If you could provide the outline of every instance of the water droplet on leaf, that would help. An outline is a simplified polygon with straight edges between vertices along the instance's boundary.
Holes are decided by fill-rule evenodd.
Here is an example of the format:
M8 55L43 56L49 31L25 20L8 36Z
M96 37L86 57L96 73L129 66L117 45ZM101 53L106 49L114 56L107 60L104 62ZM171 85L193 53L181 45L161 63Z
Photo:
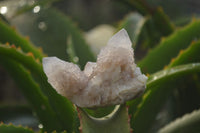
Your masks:
M40 123L38 126L39 129L42 129L43 127L42 123L41 125Z
M74 57L73 60L74 62L78 62L79 60L79 58L78 57Z
M47 30L47 26L45 22L39 22L38 27L40 30L45 31Z
M35 6L33 9L33 13L38 13L40 10L40 6Z
M6 14L8 10L9 9L5 6L2 6L0 9L0 13L2 14Z

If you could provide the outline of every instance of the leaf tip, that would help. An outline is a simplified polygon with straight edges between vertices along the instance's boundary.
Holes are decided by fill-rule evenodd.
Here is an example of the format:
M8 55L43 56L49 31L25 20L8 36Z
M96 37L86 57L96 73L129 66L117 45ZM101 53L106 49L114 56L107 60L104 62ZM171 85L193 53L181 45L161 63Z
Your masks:
M10 43L8 42L5 43L6 46L10 46Z
M16 31L16 27L15 26L11 26L11 29L15 31Z
M195 16L192 16L192 22L198 21L197 20Z
M148 73L145 75L148 77L151 75Z
M166 38L165 37L161 37L161 40L162 42L165 41Z
M30 56L34 58L34 56L32 52L28 52L27 55L28 56Z
M174 62L175 60L175 58L172 58L170 62L170 64Z
M38 47L39 52L42 52L43 54L43 51L42 47Z
M13 124L11 122L7 125L12 126L13 126Z
M179 54L183 54L184 52L184 50L180 50Z
M194 39L191 43L192 46L194 44L198 41L195 40Z
M168 67L166 64L164 67L164 69L165 71Z
M26 38L26 40L30 41L30 37L28 36L24 37Z
M16 47L13 43L11 46L11 48L17 49L16 48Z
M17 47L18 52L19 51L22 51L21 47Z
M40 63L40 61L37 57L36 62L39 63Z

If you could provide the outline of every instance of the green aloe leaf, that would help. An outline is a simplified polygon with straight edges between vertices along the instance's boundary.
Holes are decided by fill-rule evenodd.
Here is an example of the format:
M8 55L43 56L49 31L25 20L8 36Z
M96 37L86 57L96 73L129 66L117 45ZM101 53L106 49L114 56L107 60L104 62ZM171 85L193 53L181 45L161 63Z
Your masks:
M66 50L64 50L68 47L66 46L68 37L71 36L75 53L79 59L79 63L82 69L83 69L87 61L95 61L95 59L93 54L90 49L90 48L86 42L83 37L82 32L71 19L71 18L67 16L59 11L51 7L49 8L43 8L41 7L40 11L38 13L34 13L30 12L25 14L20 15L10 21L15 24L17 28L22 34L30 36L30 41L31 39L34 43L34 44L38 46L42 46L42 47L46 53L50 56L56 56L64 60L69 59L67 55ZM30 20L23 23L22 22L23 19Z
M6 19L4 15L0 14L0 20L5 22L5 23L9 24L8 20Z
M152 17L148 16L144 17L142 16L138 13L129 13L120 23L119 28L125 28L127 31L133 44L133 46L135 53L136 60L138 60L142 58L147 52L150 48L154 47L160 40L162 36L162 35L158 29L157 31L156 25L155 25L153 20Z
M131 123L132 127L135 132L143 132L148 131L148 130L151 126L151 124L159 110L162 106L162 105L173 90L174 83L183 76L188 74L199 73L200 71L200 63L194 63L190 64L182 65L170 68L167 69L156 73L150 76L147 83L147 89L140 103L137 107L137 109L133 117L134 117L131 121ZM171 85L173 86L168 86Z
M145 2L147 1L135 0L122 0L124 1L119 1L121 2L128 6L129 7L135 9L140 13L143 15L151 14L153 10L153 8L148 5L149 4Z
M198 107L200 98L200 91L199 81L200 75L197 73L185 78L185 82L178 87L176 92L173 93L173 95L176 99L174 103L176 104L175 109L176 109L174 114L179 116L186 113L190 112ZM176 65L191 63L200 62L200 53L199 55L200 47L200 41L193 41L187 49L183 50L180 51L178 56L176 58L172 59L169 65L167 66L169 67L178 66Z
M137 38L138 38L136 43L138 43L135 48L135 56L137 60L142 59L146 55L149 50L150 49L154 47L158 44L162 37L162 35L158 29L157 29L155 24L154 23L154 19L153 21L152 17L148 16L147 18L146 16L146 21L145 21L143 26Z
M135 47L136 43L137 44L139 36L146 21L146 18L145 18L138 13L131 13L129 14L120 22L119 29L123 29L122 28L126 29L126 30L128 33L130 38L133 43L133 47Z
M135 48L135 54L137 58L137 60L142 58L147 52L149 49L150 48L154 47L157 43L158 44L162 37L170 34L174 31L174 27L169 20L168 16L165 14L161 8L156 8L158 9L152 9L152 13L147 13L148 15L144 17L143 17L137 13L134 13L130 14L122 21L121 26L121 27L125 27L125 28L128 32L133 43L133 46L137 46ZM129 0L130 3L137 3L137 2L141 3L141 1L133 0L134 1Z
M170 21L168 17L164 12L161 7L151 7L149 3L147 1L143 0L122 0L124 1L120 1L125 4L129 7L135 10L135 9L140 13L145 16L151 16L156 27L160 32L163 36L167 36L173 32L175 28L173 24Z
M178 52L182 49L183 49L187 48L191 41L198 39L200 35L200 21L193 21L192 23L185 27L177 31L168 37L162 40L161 43L149 52L144 59L141 60L138 64L141 68L143 72L148 73L152 73L162 69L168 64L172 58L176 57Z
M76 55L74 48L74 47L71 36L69 36L67 40L67 53L69 56L69 61L74 63L75 64L79 64L79 60L77 56Z
M104 117L100 118L95 118L91 116L90 117L87 113L80 109L79 112L80 113L81 129L80 129L82 133L118 133L130 133L131 130L129 126L129 118L126 106L124 105L120 105L122 106L116 106L116 107L112 113Z
M56 114L56 116L59 122L59 126L61 126L61 130L67 130L68 132L72 132L73 128L74 116L74 108L72 104L65 98L57 93L47 81L47 78L43 71L41 63L36 61L33 56L29 56L32 54L27 54L23 53L20 49L17 49L9 45L0 45L0 56L3 56L4 58L9 60L10 59L15 60L20 63L24 65L27 69L29 69L41 87L44 93L48 98L48 100L52 108ZM15 76L15 72L13 72L14 77ZM14 67L13 70L14 71L15 70Z
M196 133L200 132L200 125L199 127L200 119L200 110L196 110L192 112L192 113L184 115L183 117L179 118L172 122L167 125L158 131L158 133L187 133L191 132L192 133Z
M32 45L28 39L23 37L18 34L16 30L5 23L1 20L0 21L0 42L3 43L7 43L14 44L18 47L21 47L22 50L26 52L32 52L35 57L41 60L44 55L41 53L39 49L37 49L33 44Z
M200 62L200 58L199 54L200 48L200 42L198 41L196 42L191 43L191 44L187 49L183 50L180 51L178 56L172 60L170 64L169 64L167 68L169 68L177 65L181 65L185 64L190 63ZM129 111L130 115L131 113L133 116L136 111L140 102L141 102L142 98L138 98L134 100L133 100L130 102L128 102L129 107L130 105ZM159 83L157 86L158 87L162 87L165 86ZM171 86L168 85L169 88L175 86L174 84L171 84ZM152 120L155 116L153 118L153 114L151 114L152 118ZM150 87L146 88L149 89L149 88ZM161 102L160 104L162 104ZM153 106L152 108L154 108ZM133 119L132 121L134 121Z
M169 65L167 66L170 67L178 65L187 64L187 63L200 62L199 49L200 51L200 42L199 41L191 43L189 47L185 50L180 50L178 57L172 59ZM138 98L134 100L133 100L130 102L128 102L129 107L130 105L129 111L132 115L136 109L138 104L140 103L141 99L142 98Z
M199 55L200 47L200 41L195 41L193 42L192 42L188 48L184 50L182 50L180 51L178 56L176 58L172 59L170 65L169 63L168 67L172 67L177 65L190 63L199 62L200 62L200 53Z
M50 5L55 2L60 1L58 0L42 0L34 2L34 4L28 5L30 4L26 4L21 7L15 11L14 15L12 16L16 17L16 16L21 14L24 13L25 13L33 9L34 7L39 6L43 7L44 6ZM16 4L18 4L17 1Z
M155 24L157 29L160 31L163 36L167 36L174 32L175 28L174 26L170 21L167 15L166 15L161 7L158 7L153 13L152 18Z
M149 87L156 86L158 83L165 82L168 80L172 80L169 78L172 78L181 77L181 76L186 74L195 72L199 72L200 68L200 63L191 63L189 64L176 66L171 68L166 69L151 75L148 79L147 86Z
M114 110L115 106L110 106L106 107L102 107L91 109L86 109L88 108L84 109L89 115L90 115L94 117L99 118L103 117L109 114Z
M55 129L59 129L61 128L59 124L56 116L54 112L50 106L48 102L48 99L42 93L39 87L33 80L29 72L22 67L24 66L22 66L13 60L11 60L2 55L0 56L1 62L1 63L8 71L16 81L20 87L21 91L32 106L34 110L37 114L41 123L43 124L44 128L44 130L48 131L52 131Z
M86 43L83 37L81 32L74 24L70 19L60 12L57 11L52 9L51 11L50 9L50 13L54 16L56 16L63 19L63 23L64 21L68 27L69 32L72 38L74 50L76 54L79 59L79 63L82 69L84 68L85 64L89 61L95 61L94 55L93 54L90 49L90 48Z
M3 133L34 133L31 129L22 127L21 126L17 126L11 125L13 124L8 125L1 123L0 126L0 132Z

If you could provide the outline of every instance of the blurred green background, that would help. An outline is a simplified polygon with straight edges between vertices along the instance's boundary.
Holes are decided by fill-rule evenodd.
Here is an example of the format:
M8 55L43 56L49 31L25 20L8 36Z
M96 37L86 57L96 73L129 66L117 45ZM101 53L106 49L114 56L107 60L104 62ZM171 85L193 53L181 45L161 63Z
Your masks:
M123 24L122 20L123 20L127 17L129 21L134 22L136 25L129 25L134 28L140 20L145 19L142 15L137 13L133 7L127 4L122 0L47 0L4 0L0 0L0 10L1 18L7 21L11 25L20 33L32 42L42 50L49 56L56 56L64 60L68 60L69 58L67 49L71 32L71 28L65 24L73 21L73 25L83 32L82 33L87 44L89 44L95 55L96 55L101 47L106 44L107 40L118 30L119 25ZM185 25L191 21L194 17L198 18L200 11L200 1L194 0L170 0L166 1L160 0L146 0L153 7L161 6L165 12L177 27ZM0 104L21 104L23 110L26 101L17 88L14 82L4 69L0 65ZM37 121L32 114L29 108L26 109L25 115L23 120L18 118L16 113L16 119L7 121L16 124L22 121L26 121L22 125L24 124L29 127L28 121L32 120L30 124L34 129ZM136 54L137 61L146 54L147 50L139 50ZM14 109L9 107L3 111L10 113L9 115L12 116L12 112L8 111ZM0 115L0 121L6 121L3 116ZM16 112L21 112L19 107ZM63 18L63 14L67 16L67 18ZM134 41L133 36L129 37ZM154 42L158 42L161 40L157 40ZM72 40L76 42L76 39ZM78 61L76 57L75 61Z

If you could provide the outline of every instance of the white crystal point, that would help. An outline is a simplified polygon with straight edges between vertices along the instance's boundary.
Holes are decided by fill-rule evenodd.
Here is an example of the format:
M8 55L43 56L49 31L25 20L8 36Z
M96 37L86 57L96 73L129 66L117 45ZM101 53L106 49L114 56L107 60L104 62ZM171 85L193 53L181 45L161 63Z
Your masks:
M108 45L119 46L124 47L128 47L126 46L131 47L132 45L132 44L127 32L125 29L122 29L113 36L111 38L108 42Z
M144 91L147 79L145 75L141 73L140 68L135 65L134 59L134 55L133 50L131 46L131 42L126 31L122 29L111 38L106 46L101 50L96 63L88 62L85 67L84 71L81 71L77 65L67 62L61 60L55 57L48 57L43 59L43 66L49 82L61 95L65 96L75 104L81 107L94 107L114 105L118 104L122 104L129 100L133 99L139 95Z
M57 92L69 98L73 98L73 96L78 95L82 90L85 86L87 81L87 77L83 74L78 66L74 64L67 62L61 60L56 57L47 57L43 58L43 67L44 71L48 78L48 82L55 88Z

